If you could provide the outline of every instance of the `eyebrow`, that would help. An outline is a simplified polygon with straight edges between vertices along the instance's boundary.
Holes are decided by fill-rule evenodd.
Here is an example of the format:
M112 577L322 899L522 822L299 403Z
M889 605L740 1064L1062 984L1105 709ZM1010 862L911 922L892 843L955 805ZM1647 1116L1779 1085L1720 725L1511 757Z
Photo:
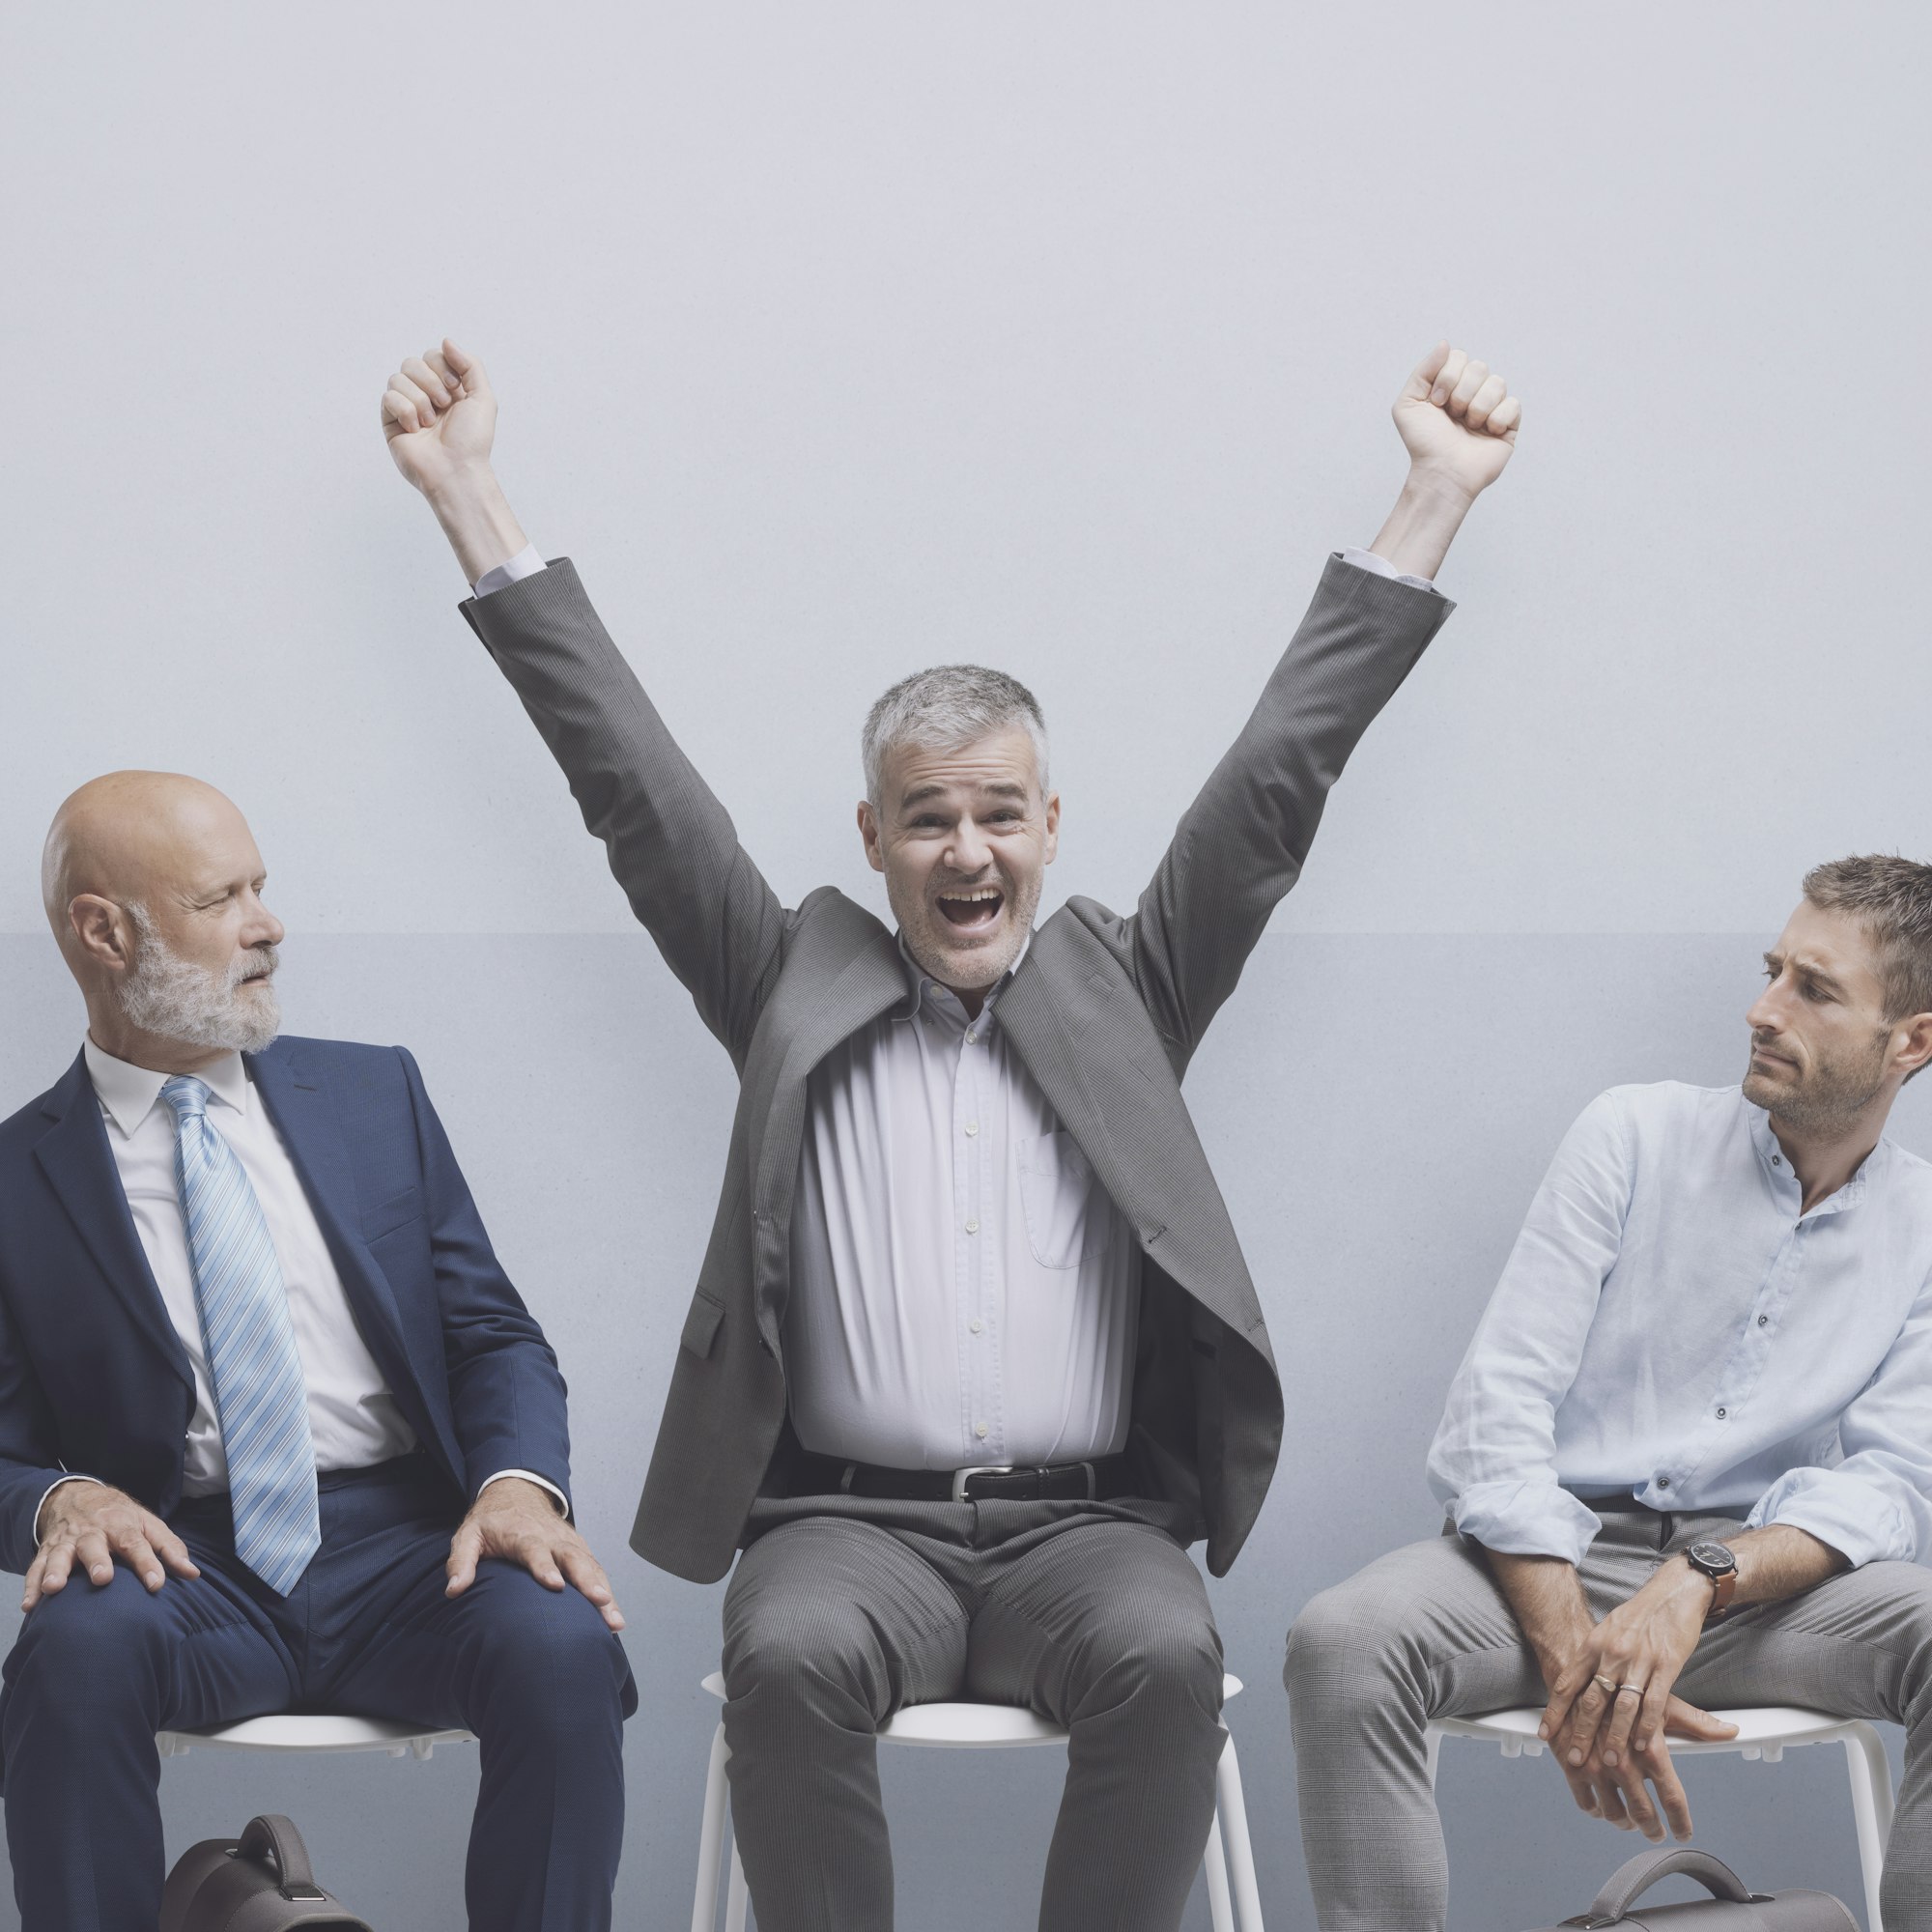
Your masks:
M908 791L901 797L900 810L904 810L946 794L950 788L944 781L933 781ZM1029 787L1015 781L998 781L976 787L981 795L1025 801L1030 795Z
M1841 982L1822 968L1801 959L1795 959L1790 962L1799 973L1820 986L1842 997L1846 997L1845 989ZM1764 964L1776 976L1786 962L1782 955L1768 952L1763 954Z

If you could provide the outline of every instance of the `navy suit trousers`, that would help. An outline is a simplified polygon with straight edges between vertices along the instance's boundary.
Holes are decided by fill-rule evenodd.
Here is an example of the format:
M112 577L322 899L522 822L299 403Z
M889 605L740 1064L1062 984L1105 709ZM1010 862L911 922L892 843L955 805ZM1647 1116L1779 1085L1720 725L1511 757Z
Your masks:
M202 1573L149 1593L126 1568L99 1589L81 1573L32 1610L5 1665L0 1706L7 1835L23 1932L154 1932L164 1872L156 1732L213 1726L267 1713L314 1709L471 1730L480 1738L481 1781L468 1859L466 1889L471 1932L601 1932L609 1926L623 1827L622 1724L638 1698L620 1641L575 1589L554 1594L514 1565L486 1561L467 1594L446 1599L444 1562L464 1500L427 1458L415 1454L377 1467L321 1477L321 1549L289 1598L278 1597L235 1559L227 1494L183 1502L171 1520ZM261 1809L275 1810L273 1759L264 1761ZM384 1924L381 1900L352 1904Z

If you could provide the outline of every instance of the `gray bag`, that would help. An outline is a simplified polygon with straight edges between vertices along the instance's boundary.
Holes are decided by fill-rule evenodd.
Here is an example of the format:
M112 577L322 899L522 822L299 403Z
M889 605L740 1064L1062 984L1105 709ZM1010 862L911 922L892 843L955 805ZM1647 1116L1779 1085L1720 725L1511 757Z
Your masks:
M250 1820L240 1840L205 1840L189 1848L166 1879L158 1932L371 1932L371 1928L315 1884L306 1848L298 1831L285 1815L263 1815Z
M1623 1865L1606 1883L1587 1914L1568 1918L1548 1932L1605 1932L1605 1928L1621 1927L1630 1932L1859 1932L1858 1923L1844 1904L1831 1894L1813 1890L1788 1890L1773 1895L1752 1894L1723 1862L1690 1847L1641 1853ZM1677 1873L1694 1878L1714 1895L1708 1899L1651 1907L1639 1917L1630 1917L1632 1907L1652 1885Z

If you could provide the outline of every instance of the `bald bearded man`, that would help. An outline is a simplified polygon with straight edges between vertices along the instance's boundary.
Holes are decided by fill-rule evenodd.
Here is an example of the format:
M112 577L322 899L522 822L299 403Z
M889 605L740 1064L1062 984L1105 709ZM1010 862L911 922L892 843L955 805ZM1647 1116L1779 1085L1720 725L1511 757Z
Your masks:
M402 1049L280 1037L274 977L284 928L263 902L264 866L242 813L212 786L170 774L118 772L93 781L63 804L46 843L43 884L49 922L88 1009L83 1050L53 1089L0 1124L0 1564L25 1575L25 1627L6 1662L0 1710L7 1833L23 1932L154 1932L164 1871L156 1732L209 1727L266 1713L316 1707L477 1733L482 1775L467 1869L469 1926L496 1932L608 1928L622 1829L621 1723L637 1704L609 1581L571 1521L565 1390L553 1353L497 1260L412 1057Z

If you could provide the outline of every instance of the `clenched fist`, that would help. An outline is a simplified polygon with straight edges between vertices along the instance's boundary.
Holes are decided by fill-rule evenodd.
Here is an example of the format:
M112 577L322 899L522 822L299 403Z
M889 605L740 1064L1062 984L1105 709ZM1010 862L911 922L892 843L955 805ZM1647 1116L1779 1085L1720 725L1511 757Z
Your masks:
M382 402L382 424L394 461L405 478L427 495L449 484L460 471L487 467L494 439L497 407L482 363L448 339L405 361L389 378Z
M1445 342L1437 344L1414 369L1393 407L1394 421L1414 466L1456 483L1472 497L1497 479L1513 452L1522 412L1520 402L1487 365Z

